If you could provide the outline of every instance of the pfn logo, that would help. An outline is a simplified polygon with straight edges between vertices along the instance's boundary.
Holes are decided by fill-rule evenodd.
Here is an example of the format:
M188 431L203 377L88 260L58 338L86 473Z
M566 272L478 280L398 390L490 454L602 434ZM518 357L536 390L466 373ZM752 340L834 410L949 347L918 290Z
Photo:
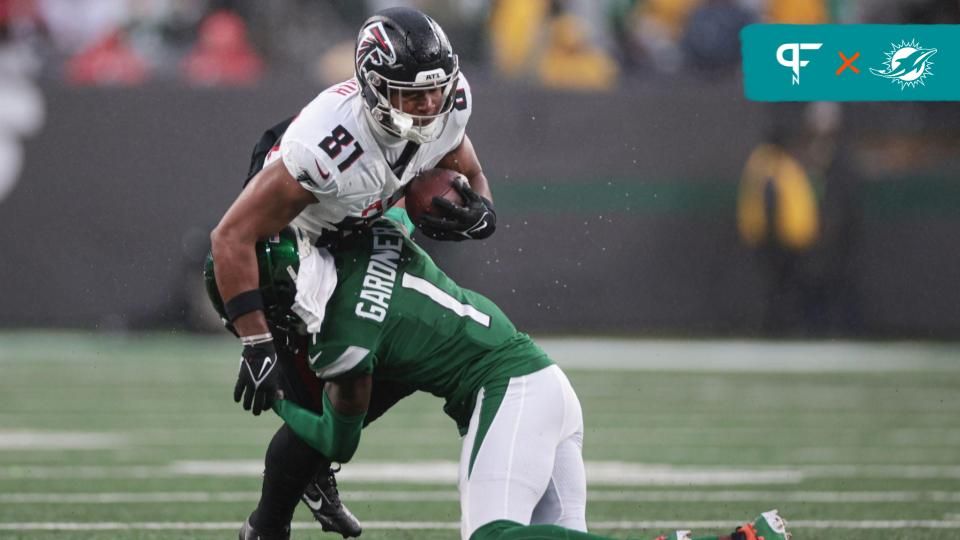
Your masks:
M783 43L777 50L776 56L779 64L785 67L791 68L793 72L792 85L799 85L800 81L800 69L808 65L810 60L800 60L800 50L816 50L821 49L822 43ZM785 57L787 52L791 53L789 58Z

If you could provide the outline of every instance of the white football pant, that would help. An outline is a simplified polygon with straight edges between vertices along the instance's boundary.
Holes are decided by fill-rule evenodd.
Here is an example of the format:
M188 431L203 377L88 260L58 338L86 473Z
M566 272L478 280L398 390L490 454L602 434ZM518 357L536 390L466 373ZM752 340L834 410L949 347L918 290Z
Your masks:
M567 377L558 366L552 365L529 375L511 378L505 392L495 390L494 385L480 390L463 446L460 461L459 484L461 504L461 536L466 540L481 526L496 520L507 520L523 524L552 524L585 532L586 481L582 456L583 424L581 405ZM477 435L485 423L488 427L476 453L472 469L470 465ZM504 395L497 409L498 394ZM489 420L495 407L495 415Z

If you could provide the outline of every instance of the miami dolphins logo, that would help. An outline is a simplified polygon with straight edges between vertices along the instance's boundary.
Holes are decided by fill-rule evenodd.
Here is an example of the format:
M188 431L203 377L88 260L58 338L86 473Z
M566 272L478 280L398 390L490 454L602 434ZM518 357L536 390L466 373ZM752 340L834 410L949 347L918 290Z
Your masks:
M930 59L938 50L933 48L929 49L923 49L915 39L909 42L903 41L898 45L891 43L892 51L885 53L886 59L883 69L869 68L872 74L889 79L893 82L900 85L901 90L907 87L914 87L925 84L924 79L933 74L932 69L933 63Z
M396 63L396 53L394 48L387 35L382 22L378 22L365 27L362 31L358 44L356 54L356 62L358 66L364 65L368 59L375 66L389 65Z

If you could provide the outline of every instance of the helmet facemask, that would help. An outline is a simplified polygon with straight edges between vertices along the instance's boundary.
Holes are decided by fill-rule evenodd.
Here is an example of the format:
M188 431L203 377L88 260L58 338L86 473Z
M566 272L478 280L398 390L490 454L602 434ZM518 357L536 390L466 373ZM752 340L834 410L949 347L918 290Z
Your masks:
M375 123L389 134L421 144L436 140L443 131L454 105L459 70L455 67L453 73L445 74L441 68L416 74L418 80L412 83L388 79L373 71L367 71L366 76L367 90L373 99L368 99L368 110ZM442 90L439 97L440 107L435 114L417 114L404 112L401 107L405 99L409 99L410 94L438 89Z

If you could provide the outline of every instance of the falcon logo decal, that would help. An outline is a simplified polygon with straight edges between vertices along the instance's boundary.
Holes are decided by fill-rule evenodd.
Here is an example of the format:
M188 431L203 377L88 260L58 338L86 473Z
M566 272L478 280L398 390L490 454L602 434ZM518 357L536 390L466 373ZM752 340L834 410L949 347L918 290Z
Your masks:
M362 32L357 49L356 56L357 65L362 67L368 60L375 66L392 65L397 61L395 50L387 35L382 22L377 22L366 27Z

